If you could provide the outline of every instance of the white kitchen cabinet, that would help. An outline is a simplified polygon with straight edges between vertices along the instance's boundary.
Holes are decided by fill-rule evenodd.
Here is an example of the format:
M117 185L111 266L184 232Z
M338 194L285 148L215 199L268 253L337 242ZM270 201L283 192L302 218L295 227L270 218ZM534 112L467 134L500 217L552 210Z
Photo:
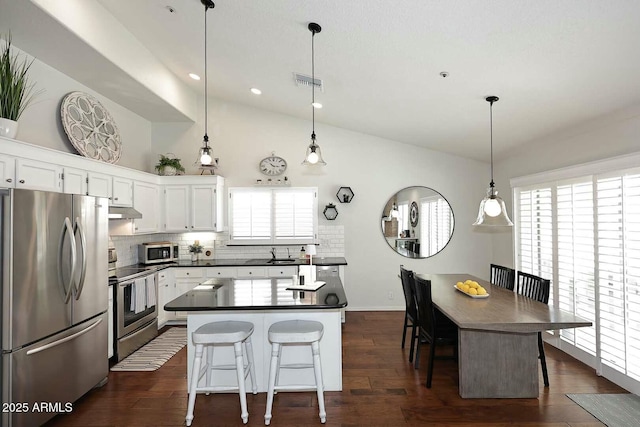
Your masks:
M61 192L62 188L62 178L63 168L55 164L20 158L16 159L16 177L15 188L39 190L57 192Z
M178 268L174 269L175 281L175 288L174 299L185 293L193 289L201 283L206 280L205 273L203 268L193 268ZM178 321L186 321L187 316L187 312L175 312L175 319Z
M237 278L263 278L267 277L266 275L267 271L266 267L239 267L235 270L237 270Z
M237 269L234 267L210 267L206 269L206 274L207 278L237 278Z
M108 358L111 358L114 354L114 323L113 306L113 302L114 288L111 284L108 288L108 320L107 318L108 324Z
M92 172L87 172L87 195L111 198L112 196L112 177L109 175Z
M129 207L133 206L133 180L114 176L112 180L112 193L111 204L115 206L124 206Z
M164 187L164 227L165 231L169 231L182 232L189 231L189 213L191 209L189 202L190 187L186 185L168 185Z
M168 322L175 320L175 316L174 312L166 311L164 309L164 305L171 301L176 297L175 292L175 283L173 269L169 268L158 272L158 328L163 327Z
M134 233L138 234L155 232L159 230L160 194L160 190L158 185L144 182L134 181L133 188L133 207L142 214L142 218L134 220Z
M63 170L63 192L69 194L78 194L87 195L87 171L75 168L65 167Z
M0 187L7 188L11 188L15 187L15 167L16 159L13 157L0 154Z
M298 266L274 266L267 268L267 277L272 278L290 278L298 274Z
M172 185L164 185L164 230L176 232L193 231L223 231L223 216L221 210L222 201L221 200L222 186L216 183L210 184Z

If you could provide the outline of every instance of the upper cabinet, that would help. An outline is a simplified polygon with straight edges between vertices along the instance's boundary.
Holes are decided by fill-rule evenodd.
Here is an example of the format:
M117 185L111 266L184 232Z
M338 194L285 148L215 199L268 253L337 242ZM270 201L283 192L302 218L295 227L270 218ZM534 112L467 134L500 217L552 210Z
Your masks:
M142 218L134 220L134 233L150 233L159 231L160 214L160 188L158 185L145 182L134 181L133 186L133 207L142 214Z
M87 171L75 168L65 167L63 171L63 192L69 194L80 194L84 195L87 194Z
M15 188L39 190L57 192L62 192L62 178L63 168L59 165L27 159L19 158L16 161L16 179Z
M13 188L15 185L15 158L13 157L0 154L0 187L9 188Z
M112 178L110 175L93 172L88 172L87 177L87 195L111 198L112 196Z
M163 211L164 215L164 231L173 232L198 231L222 231L224 227L223 205L224 195L224 178L217 176L175 176L171 177L163 177L164 193Z
M133 180L124 178L117 177L113 177L112 186L112 195L111 204L115 206L124 206L129 207L133 206Z

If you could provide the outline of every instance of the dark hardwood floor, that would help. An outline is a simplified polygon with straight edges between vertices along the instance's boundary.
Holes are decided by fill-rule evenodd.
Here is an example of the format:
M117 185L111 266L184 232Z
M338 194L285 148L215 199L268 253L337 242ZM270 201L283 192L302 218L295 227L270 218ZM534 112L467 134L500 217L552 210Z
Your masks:
M457 369L454 360L435 360L432 389L425 388L427 350L422 350L421 370L416 371L408 361L408 348L400 349L403 312L347 312L347 321L343 328L343 392L326 392L327 425L342 426L392 426L415 425L450 426L510 426L585 427L604 426L600 422L567 397L564 393L625 393L623 389L596 375L592 369L550 346L545 346L551 387L544 389L541 378L539 399L460 399L457 389ZM182 350L156 372L110 372L107 385L90 392L75 404L71 413L57 416L46 426L183 426L187 403L186 384L186 348ZM278 393L274 403L272 426L320 426L315 392ZM193 426L241 426L239 402L237 394L198 395ZM249 425L264 425L266 393L248 394ZM324 353L320 357L332 357Z

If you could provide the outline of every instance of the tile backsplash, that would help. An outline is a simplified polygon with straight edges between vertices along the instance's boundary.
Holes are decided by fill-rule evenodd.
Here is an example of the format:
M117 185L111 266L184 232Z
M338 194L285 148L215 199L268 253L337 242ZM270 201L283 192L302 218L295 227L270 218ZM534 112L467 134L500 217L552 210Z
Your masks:
M228 240L228 233L166 233L159 234L128 236L112 236L111 239L114 243L118 256L117 267L138 263L138 245L145 242L166 241L179 244L179 260L190 260L191 257L187 247L197 239L203 247L213 247L215 259L234 259L271 258L271 246L227 246ZM344 230L344 225L319 225L318 235L317 257L345 257ZM287 257L289 253L294 259L299 256L301 245L291 245L289 246L276 246L276 253L278 257Z

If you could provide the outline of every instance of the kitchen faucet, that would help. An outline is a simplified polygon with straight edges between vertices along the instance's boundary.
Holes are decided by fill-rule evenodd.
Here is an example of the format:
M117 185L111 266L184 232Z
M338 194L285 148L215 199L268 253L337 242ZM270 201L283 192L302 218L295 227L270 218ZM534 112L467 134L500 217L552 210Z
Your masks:
M276 248L274 247L273 246L271 250L272 260L275 260L276 258Z

